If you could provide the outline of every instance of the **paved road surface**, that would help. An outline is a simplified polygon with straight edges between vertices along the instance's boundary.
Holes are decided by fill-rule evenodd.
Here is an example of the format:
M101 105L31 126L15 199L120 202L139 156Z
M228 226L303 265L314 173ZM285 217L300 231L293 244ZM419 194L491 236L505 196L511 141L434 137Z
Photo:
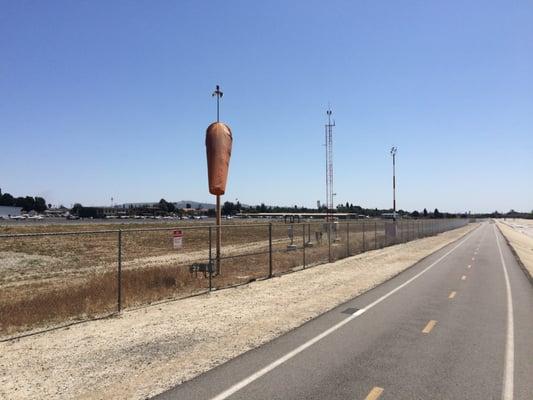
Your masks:
M533 290L494 224L485 223L464 238L442 249L395 278L367 293L346 303L293 331L259 348L249 352L167 392L159 395L157 399L361 399L502 399L533 400Z

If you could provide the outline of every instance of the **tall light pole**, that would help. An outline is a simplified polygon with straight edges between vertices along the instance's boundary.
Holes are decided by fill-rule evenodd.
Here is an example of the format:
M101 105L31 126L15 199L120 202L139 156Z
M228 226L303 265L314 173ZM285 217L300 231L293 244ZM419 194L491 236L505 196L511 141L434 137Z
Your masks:
M397 151L397 147L392 147L390 151L391 156L392 154L393 166L393 220L396 221L396 190L395 169L395 158Z

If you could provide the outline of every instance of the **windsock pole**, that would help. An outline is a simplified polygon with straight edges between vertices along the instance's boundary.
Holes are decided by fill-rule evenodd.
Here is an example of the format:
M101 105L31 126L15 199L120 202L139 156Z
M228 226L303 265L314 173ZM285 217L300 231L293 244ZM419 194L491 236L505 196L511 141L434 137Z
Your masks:
M216 256L216 275L219 275L221 271L221 261L220 257L221 249L221 212L220 195L216 195ZM220 89L219 85L216 85L216 89L211 96L216 96L217 100L217 122L219 122L219 99L223 96L223 92Z
M220 260L221 244L221 212L220 195L216 195L216 223L217 227L216 232L217 235L216 240L216 275L220 274L220 270L221 264Z

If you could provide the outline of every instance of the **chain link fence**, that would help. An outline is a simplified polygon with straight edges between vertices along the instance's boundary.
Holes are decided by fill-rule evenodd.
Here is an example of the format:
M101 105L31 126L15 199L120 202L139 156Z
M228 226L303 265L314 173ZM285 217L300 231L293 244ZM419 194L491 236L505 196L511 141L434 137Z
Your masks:
M70 323L110 315L122 310L164 300L186 297L295 271L344 258L364 252L433 235L466 225L467 219L443 219L439 220L357 220L333 222L315 221L287 224L279 222L261 224L253 223L225 224L220 227L210 225L188 226L180 228L158 228L103 230L96 231L12 234L0 234L0 337L62 323ZM223 231L220 258L216 259L216 229Z

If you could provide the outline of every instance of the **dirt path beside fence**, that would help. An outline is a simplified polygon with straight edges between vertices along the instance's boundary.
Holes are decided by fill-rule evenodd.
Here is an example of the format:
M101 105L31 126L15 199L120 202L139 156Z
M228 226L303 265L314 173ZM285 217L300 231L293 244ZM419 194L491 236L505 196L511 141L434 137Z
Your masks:
M472 230L477 225L470 225L442 234L366 253L277 278L253 283L237 288L214 292L210 294L125 312L120 317L85 323L31 337L0 343L0 398L20 399L33 398L86 398L91 399L114 398L145 398L191 378L244 352L271 340L343 302L372 288Z

